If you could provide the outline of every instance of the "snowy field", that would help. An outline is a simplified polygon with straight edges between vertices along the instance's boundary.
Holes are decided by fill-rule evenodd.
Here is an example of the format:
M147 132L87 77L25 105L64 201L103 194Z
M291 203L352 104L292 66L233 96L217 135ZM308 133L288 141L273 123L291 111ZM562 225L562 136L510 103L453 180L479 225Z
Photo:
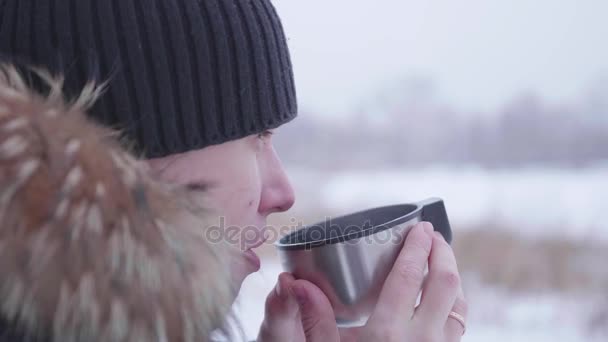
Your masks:
M576 240L600 239L608 242L608 220L605 215L608 210L608 165L598 167L574 170L534 169L491 171L474 168L447 169L435 168L412 171L355 172L326 175L304 170L290 170L289 174L296 189L297 203L294 212L305 212L307 208L320 208L336 214L379 205L420 200L429 197L440 197L445 200L456 238L459 230L483 222L499 222L525 236L545 237L556 234ZM608 294L583 295L579 294L542 292L515 295L481 284L474 275L464 274L463 279L470 307L468 330L463 341L569 341L607 341L606 332L594 331L589 325L589 315L595 308L608 305ZM235 308L249 338L254 338L262 319L264 299L274 285L281 268L274 258L263 258L262 270L246 280Z
M320 174L302 169L290 170L290 175L296 191L296 210L310 206L317 205L336 213L345 213L349 211L382 205L417 201L430 197L440 197L444 199L454 229L472 226L481 222L499 222L505 226L526 228L517 232L524 234L557 234L577 239L587 239L593 231L593 239L601 238L608 241L608 219L605 215L608 211L608 164L601 166L574 170L546 169L535 168L514 170L486 170L474 167L460 168L432 168L417 170L391 170L379 172L354 172L330 174ZM559 227L559 231L546 231L547 227ZM311 189L319 189L312 194Z

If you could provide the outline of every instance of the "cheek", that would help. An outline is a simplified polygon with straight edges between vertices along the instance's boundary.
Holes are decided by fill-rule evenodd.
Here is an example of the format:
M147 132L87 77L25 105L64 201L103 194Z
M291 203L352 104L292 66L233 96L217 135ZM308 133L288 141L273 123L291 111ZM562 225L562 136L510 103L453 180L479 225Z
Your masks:
M238 175L228 181L223 182L224 186L219 186L210 192L210 201L219 211L224 213L226 217L226 223L230 225L244 226L251 225L258 225L258 211L261 195L261 182L256 167L247 168L247 172L240 171Z
M255 178L250 180L250 183L243 187L241 192L237 199L235 199L235 203L239 202L239 207L241 207L243 215L246 215L247 218L253 219L258 216L258 210L260 202L261 194L261 185L259 179ZM250 224L255 224L259 222L250 222Z
M256 222L247 222L257 215L259 204L260 192L256 186L248 183L248 187L241 187L231 192L232 196L227 196L222 202L224 208L228 219L236 223L245 224L253 224Z

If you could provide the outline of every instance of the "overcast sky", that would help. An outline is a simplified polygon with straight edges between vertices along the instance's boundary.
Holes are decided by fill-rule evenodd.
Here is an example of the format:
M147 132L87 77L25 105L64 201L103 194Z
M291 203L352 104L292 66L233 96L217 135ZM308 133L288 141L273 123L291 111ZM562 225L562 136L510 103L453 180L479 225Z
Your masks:
M347 113L368 100L373 92L412 77L427 77L433 81L441 98L446 102L462 109L492 111L516 95L531 89L553 102L567 102L578 97L592 82L608 75L608 0L418 0L273 0L282 19L289 41L301 108L333 115Z

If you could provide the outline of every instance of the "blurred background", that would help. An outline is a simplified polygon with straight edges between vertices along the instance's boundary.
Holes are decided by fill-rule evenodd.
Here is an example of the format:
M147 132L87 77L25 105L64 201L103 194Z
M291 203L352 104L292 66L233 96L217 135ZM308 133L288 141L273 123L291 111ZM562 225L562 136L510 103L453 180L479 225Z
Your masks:
M375 206L439 197L444 198L454 233L454 244L470 309L467 333L462 341L607 341L608 331L608 177L608 2L604 0L468 0L464 1L358 0L274 0L289 40L300 106L300 117L277 130L274 141L296 191L296 206L286 214L271 218L276 227L310 223L323 218ZM254 339L263 316L263 301L276 282L280 267L272 244L261 248L262 272L247 279L236 307L247 334Z

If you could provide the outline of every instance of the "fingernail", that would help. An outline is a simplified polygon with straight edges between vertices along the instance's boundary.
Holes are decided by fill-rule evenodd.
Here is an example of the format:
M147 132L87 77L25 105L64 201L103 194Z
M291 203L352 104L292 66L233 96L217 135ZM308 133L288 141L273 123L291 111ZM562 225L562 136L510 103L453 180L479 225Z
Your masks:
M307 295L306 291L302 288L295 286L294 286L290 288L290 289L299 305L301 306L305 304L307 300Z
M281 278L279 277L278 276L277 283L275 286L275 292L277 295L277 296L281 298L283 290L282 292Z
M423 222L423 226L426 233L432 238L434 230L433 225L427 222Z

